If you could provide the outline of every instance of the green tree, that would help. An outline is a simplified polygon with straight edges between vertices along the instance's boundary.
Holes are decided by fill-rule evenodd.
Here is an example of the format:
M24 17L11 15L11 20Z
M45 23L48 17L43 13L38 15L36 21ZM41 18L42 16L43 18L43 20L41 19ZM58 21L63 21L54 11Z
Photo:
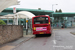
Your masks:
M41 8L38 8L38 10L41 10Z
M57 8L55 12L62 12L62 10L61 9L57 10Z
M55 12L58 12L57 8Z
M0 20L0 25L6 25L6 23L2 20Z
M60 10L59 8L59 12L62 12L61 8Z

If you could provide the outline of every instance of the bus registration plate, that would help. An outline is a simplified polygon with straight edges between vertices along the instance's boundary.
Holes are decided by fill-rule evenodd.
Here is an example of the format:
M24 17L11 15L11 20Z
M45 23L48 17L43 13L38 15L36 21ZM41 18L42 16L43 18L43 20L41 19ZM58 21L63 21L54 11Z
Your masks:
M44 32L40 32L40 34L44 34Z

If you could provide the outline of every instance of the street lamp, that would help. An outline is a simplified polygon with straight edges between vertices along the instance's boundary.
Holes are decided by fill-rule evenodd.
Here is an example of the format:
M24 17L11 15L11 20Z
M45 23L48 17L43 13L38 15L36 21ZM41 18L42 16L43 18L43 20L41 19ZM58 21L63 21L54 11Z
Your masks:
M59 5L57 4L52 4L52 10L53 12L53 6L55 5ZM52 28L53 26L53 19L52 21ZM52 17L53 17L53 13L52 12Z
M59 5L57 4L52 4L52 12L53 10L53 6L55 5Z

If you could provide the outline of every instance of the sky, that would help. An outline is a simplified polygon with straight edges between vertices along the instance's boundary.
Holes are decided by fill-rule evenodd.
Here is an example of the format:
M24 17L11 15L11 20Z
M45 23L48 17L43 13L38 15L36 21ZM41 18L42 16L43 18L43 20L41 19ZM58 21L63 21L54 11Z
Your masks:
M52 4L53 6L53 10L54 12L57 8L57 10L61 9L63 13L64 12L75 12L75 0L18 0L21 2L19 3L20 5L9 6L11 7L14 8L12 7L21 8L32 9L36 9L41 8L43 10L52 10ZM54 5L57 4L59 5Z

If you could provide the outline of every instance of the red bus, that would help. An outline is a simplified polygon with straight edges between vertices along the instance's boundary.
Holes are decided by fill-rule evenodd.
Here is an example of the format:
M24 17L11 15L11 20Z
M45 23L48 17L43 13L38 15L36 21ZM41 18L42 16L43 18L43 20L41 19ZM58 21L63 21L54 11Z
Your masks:
M38 15L40 16L36 16L32 18L32 27L33 33L34 35L45 34L51 35L52 31L51 27L50 16L46 15Z

